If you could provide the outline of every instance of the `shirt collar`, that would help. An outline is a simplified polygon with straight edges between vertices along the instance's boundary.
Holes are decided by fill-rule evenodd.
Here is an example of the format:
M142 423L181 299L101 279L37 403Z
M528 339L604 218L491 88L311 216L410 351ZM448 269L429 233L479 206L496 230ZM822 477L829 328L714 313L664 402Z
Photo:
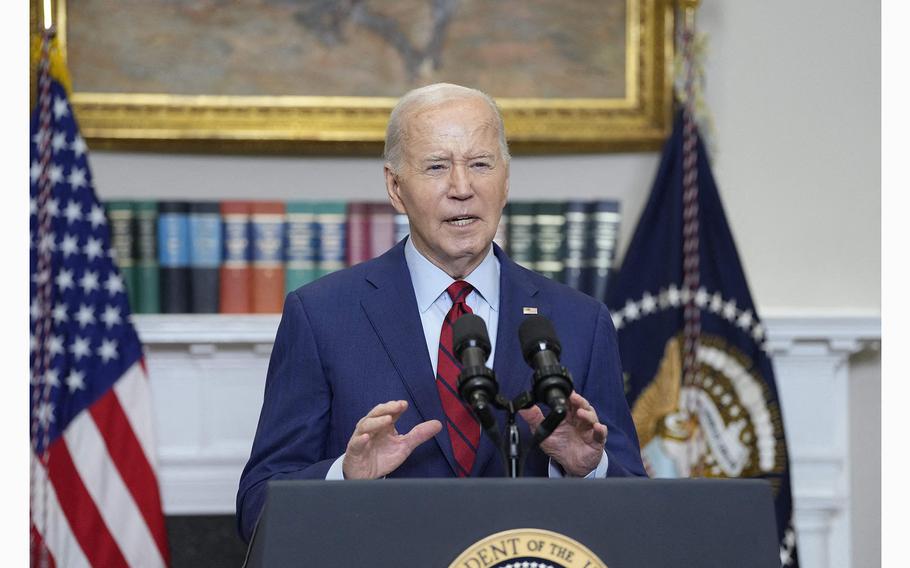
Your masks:
M442 270L422 255L408 238L405 244L405 257L415 292L419 312L424 313L440 296L454 280ZM486 255L481 263L465 279L489 305L493 311L498 311L499 300L500 264L494 253L491 244Z

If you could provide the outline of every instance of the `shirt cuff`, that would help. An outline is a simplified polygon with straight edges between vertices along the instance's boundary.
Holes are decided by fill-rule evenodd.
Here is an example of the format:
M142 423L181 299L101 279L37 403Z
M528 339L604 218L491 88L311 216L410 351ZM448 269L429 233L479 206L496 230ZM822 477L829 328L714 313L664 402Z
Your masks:
M329 469L325 477L326 480L344 480L343 465L345 454L343 454L335 460Z
M609 460L605 450L603 450L601 459L596 468L584 477L586 479L601 479L607 477L607 473ZM576 476L566 475L562 467L551 458L549 461L548 472L550 478L574 477Z

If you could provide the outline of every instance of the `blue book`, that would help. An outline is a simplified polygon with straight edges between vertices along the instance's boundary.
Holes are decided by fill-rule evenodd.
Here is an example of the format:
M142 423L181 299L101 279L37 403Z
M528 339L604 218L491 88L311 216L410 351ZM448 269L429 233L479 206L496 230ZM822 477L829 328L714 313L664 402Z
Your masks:
M585 274L585 266L588 256L587 245L589 241L588 236L588 231L590 204L584 201L573 200L566 203L565 212L566 221L565 230L564 284L581 291Z
M611 200L594 201L590 229L591 256L588 263L590 272L588 288L585 292L602 302L606 300L606 293L610 276L615 258L620 219L620 209L619 202Z
M316 265L316 278L346 267L346 237L347 229L346 203L339 201L328 201L315 203L316 236L317 240Z
M285 277L285 292L290 293L299 287L316 279L317 275L316 261L317 257L317 227L315 211L315 202L290 202L286 203L287 219L285 227L286 239L285 260L286 264Z
M190 281L190 312L195 313L219 313L219 271L222 260L222 221L219 202L196 202L190 204L188 221Z
M160 286L160 305L161 313L188 313L190 309L190 284L189 261L190 256L189 237L189 206L188 202L172 201L159 201L158 206L158 242Z

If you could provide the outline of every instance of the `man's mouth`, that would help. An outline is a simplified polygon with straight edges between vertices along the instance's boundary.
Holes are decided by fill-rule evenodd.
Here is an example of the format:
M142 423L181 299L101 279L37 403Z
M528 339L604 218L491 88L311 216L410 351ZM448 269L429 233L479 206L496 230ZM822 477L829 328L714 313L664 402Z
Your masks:
M465 215L463 216L457 216L446 219L445 222L454 226L461 227L469 225L478 220L476 216Z

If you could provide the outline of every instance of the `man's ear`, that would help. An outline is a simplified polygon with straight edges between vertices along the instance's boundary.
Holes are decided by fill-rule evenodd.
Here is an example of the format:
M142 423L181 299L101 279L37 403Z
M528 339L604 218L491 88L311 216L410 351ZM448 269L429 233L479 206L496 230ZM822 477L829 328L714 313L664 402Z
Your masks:
M386 163L384 167L384 171L387 193L391 203L397 212L402 214L406 214L406 211L400 195L401 190L398 176L393 171L390 164Z

